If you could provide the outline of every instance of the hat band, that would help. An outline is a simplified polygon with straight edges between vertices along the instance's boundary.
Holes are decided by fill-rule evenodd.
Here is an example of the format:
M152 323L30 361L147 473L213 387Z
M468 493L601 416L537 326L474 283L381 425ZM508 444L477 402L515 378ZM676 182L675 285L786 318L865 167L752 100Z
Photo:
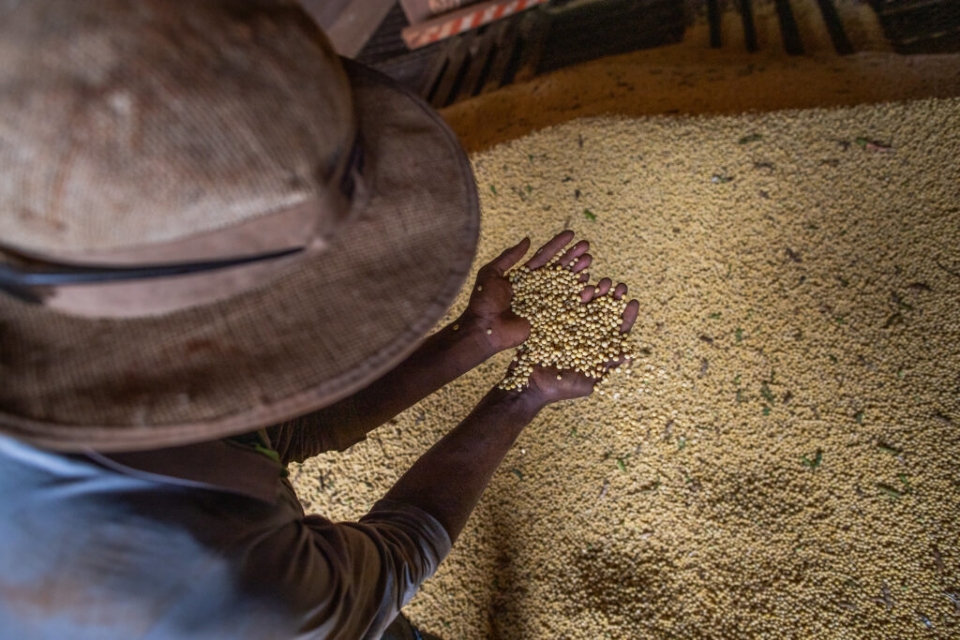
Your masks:
M100 266L70 266L47 264L35 269L24 269L0 263L0 291L27 303L41 303L49 294L49 288L72 285L97 284L135 280L143 280L201 273L289 256L304 250L299 247L260 255L202 262L124 267Z

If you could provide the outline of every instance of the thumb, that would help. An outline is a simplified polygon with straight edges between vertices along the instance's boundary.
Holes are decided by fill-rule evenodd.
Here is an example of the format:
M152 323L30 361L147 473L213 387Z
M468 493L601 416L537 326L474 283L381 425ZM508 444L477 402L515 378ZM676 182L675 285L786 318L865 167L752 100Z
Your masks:
M501 276L522 259L529 249L530 245L530 237L526 237L518 243L518 244L503 251L491 264L497 271Z

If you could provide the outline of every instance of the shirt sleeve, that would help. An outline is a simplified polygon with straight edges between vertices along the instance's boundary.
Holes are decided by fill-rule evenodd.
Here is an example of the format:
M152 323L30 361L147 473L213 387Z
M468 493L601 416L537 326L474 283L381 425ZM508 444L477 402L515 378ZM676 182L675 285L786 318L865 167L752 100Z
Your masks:
M280 477L279 466L261 455L230 457L240 446L223 447L224 464L233 460L235 473L250 473L250 466L262 465L261 481L268 483L270 501L231 488L162 476L156 471L129 468L103 457L104 464L84 455L54 454L0 436L0 490L6 498L0 502L0 593L0 638L68 638L80 640L126 640L130 638L273 640L316 638L343 640L376 639L450 551L451 541L439 521L409 504L383 500L356 523L335 523L318 515L306 516L291 484Z
M286 527L252 555L245 572L250 579L270 573L282 592L281 600L294 608L293 614L300 620L300 633L305 637L356 639L379 639L385 629L417 591L423 581L432 576L451 548L450 536L436 519L418 508L400 502L381 500L358 523L335 523L315 515L304 517L296 528Z
M330 407L306 414L267 428L266 433L273 448L279 453L282 463L300 462L327 451L343 451L355 444L366 439L366 433L363 429L350 427L357 424L358 410L352 398L347 398Z

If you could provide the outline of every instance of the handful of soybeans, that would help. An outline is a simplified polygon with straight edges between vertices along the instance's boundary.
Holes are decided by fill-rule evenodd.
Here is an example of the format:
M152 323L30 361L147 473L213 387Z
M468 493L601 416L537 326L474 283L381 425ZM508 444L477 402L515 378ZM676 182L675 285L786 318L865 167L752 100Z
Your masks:
M538 269L530 270L524 267L511 271L508 276L513 288L512 311L531 323L530 337L516 350L513 366L499 385L502 389L519 390L527 385L534 366L539 365L578 372L598 380L603 379L611 363L615 364L632 357L625 344L625 335L620 332L627 301L614 299L612 291L584 303L580 294L584 286L578 274L560 265L555 260Z

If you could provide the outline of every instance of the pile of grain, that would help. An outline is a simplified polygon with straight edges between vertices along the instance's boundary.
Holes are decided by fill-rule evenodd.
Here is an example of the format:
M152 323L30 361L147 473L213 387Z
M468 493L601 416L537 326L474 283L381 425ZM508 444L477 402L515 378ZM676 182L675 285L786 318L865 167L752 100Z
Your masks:
M447 638L628 638L853 637L858 638L947 637L960 632L960 193L960 100L932 100L888 105L708 118L593 119L571 122L492 149L473 158L484 211L477 267L526 234L539 243L566 226L592 242L593 274L627 282L641 305L632 377L611 376L604 395L548 408L527 430L507 458L449 560L408 608L416 623ZM305 503L335 519L360 516L427 447L460 419L506 371L508 351L408 411L346 453L321 456L293 472Z

